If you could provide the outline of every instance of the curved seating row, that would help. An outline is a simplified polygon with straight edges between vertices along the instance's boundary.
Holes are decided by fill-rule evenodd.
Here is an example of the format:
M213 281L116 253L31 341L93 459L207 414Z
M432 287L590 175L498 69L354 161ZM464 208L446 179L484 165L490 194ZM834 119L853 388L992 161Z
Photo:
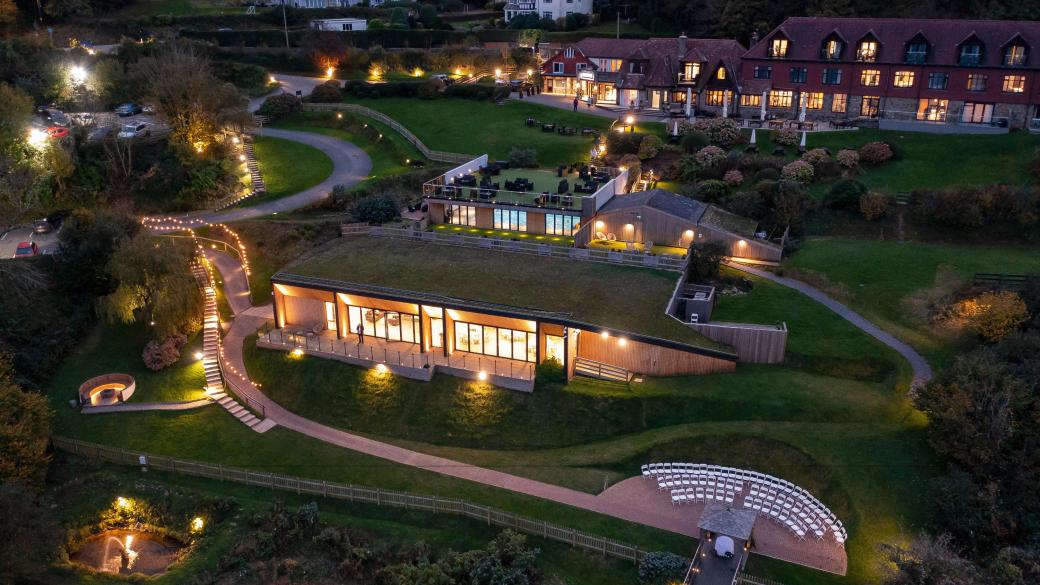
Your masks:
M656 480L660 489L670 491L673 504L709 501L737 505L765 515L786 528L800 539L810 535L822 540L829 530L837 542L843 545L847 538L847 531L836 515L807 491L789 482L770 475L747 470L706 464L682 463L650 463L642 466L642 476Z

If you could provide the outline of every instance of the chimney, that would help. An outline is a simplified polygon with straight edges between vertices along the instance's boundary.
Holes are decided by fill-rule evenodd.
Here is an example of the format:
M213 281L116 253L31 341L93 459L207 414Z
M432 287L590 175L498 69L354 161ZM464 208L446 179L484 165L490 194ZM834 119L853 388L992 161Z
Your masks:
M687 37L684 31L677 39L678 49L678 53L681 58L686 52L686 47Z
M750 40L750 45L748 46L754 46L759 40L759 35L756 29L751 33Z

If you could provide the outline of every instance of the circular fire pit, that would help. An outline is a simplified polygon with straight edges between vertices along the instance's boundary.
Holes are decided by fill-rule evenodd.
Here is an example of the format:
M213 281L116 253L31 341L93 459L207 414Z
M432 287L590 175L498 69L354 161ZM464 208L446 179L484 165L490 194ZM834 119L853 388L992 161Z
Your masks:
M126 401L134 392L136 387L134 378L127 374L114 373L94 377L84 382L79 388L79 402L81 406L99 406L115 404Z
M130 530L110 530L92 537L86 541L74 552L69 556L71 560L102 572L124 574L158 575L166 572L168 567L179 559L186 547L174 539L147 532Z

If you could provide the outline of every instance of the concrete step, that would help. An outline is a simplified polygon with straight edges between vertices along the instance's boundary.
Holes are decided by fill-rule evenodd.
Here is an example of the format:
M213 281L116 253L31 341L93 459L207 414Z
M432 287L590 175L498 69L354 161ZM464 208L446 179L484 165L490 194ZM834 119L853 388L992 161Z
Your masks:
M236 403L234 407L228 408L227 407L228 412L235 416L244 411L246 410L240 405Z
M227 396L227 394L221 391L222 392L214 392L209 394L209 396L212 400L217 401Z
M222 407L227 408L229 404L238 404L229 396L225 396L217 401Z

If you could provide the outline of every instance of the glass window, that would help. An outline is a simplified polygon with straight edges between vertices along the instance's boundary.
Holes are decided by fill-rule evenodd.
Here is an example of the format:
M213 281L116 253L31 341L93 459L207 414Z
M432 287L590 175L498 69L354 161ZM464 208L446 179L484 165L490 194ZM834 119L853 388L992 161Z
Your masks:
M959 60L959 64L963 66L969 66L978 65L981 63L982 51L982 46L977 43L970 43L968 44L962 45Z
M945 90L948 86L949 74L934 72L929 74L929 81L928 85L929 89L938 90Z
M709 90L705 92L705 105L710 106L722 106L724 99L724 90Z
M527 231L527 212L523 211L508 209L493 209L494 227L496 229L511 230L525 232Z
M564 235L569 236L574 234L579 228L580 217L576 216L559 214L545 214L545 232L549 235Z
M772 66L755 66L753 74L755 79L771 79L772 75Z
M761 95L757 94L742 94L740 97L740 105L750 107L761 107Z
M840 84L842 79L842 69L838 68L827 68L823 70L822 79L822 84L833 85Z
M553 65L553 73L556 74L563 74L564 72L564 63L560 62L554 62Z
M771 43L769 50L769 56L773 58L783 58L787 56L788 46L788 40L785 38L774 38Z
M483 327L483 352L488 355L498 355L498 328L494 327Z
M857 52L857 60L867 62L874 62L877 60L878 52L878 43L875 41L862 41L859 45Z
M817 110L822 109L823 105L824 94L821 92L810 92L806 94L806 108L810 110Z
M896 71L894 75L893 84L896 87L906 88L913 87L915 80L915 71Z
M807 68L803 67L790 67L790 81L793 83L805 83L807 79Z
M987 76L982 74L969 74L968 76L966 88L969 91L986 91L986 86Z
M866 86L880 86L880 70L870 69L865 69L861 71L861 85Z
M476 226L476 208L473 206L450 204L446 206L446 219L447 223L455 225Z
M683 81L691 82L696 80L699 75L700 69L700 63L684 63L683 67L682 80Z
M512 329L497 328L498 346L498 357L512 358Z
M944 99L936 99L920 99L917 115L918 120L934 121L945 122L948 108L948 100Z
M348 310L349 325L351 334L356 333L357 325L361 325L365 335L395 341L402 341L410 343L419 343L419 316L395 311L386 311L365 307L349 305Z
M469 351L470 346L469 339L469 329L468 324L460 322L455 322L455 349L462 351Z
M832 102L831 111L835 113L845 113L847 110L847 94L834 94L832 97Z
M1026 77L1023 75L1006 75L1003 80L1002 91L1008 93L1023 93L1025 89Z
M564 362L564 341L562 336L547 335L545 336L546 342L546 359L552 358L558 360L562 365Z
M962 122L969 123L991 123L993 105L980 103L966 102L962 114Z
M878 117L879 112L880 96L865 96L862 98L860 115L863 116L873 118Z
M769 97L769 107L790 108L793 102L793 91L787 90L771 90Z
M524 361L536 361L537 334L505 328L489 326L460 322L455 322L455 333L456 339L455 346L457 350Z
M401 338L402 323L400 313L394 312L386 312L387 332L387 339L396 340L400 340Z
M514 359L523 359L526 354L527 338L527 332L514 330L512 331L513 351Z
M565 57L568 58L573 58L575 54L575 51L573 47L567 47L565 50Z
M1006 48L1004 55L1003 64L1006 66L1021 66L1025 64L1026 56L1026 50L1025 46L1019 45L1011 45Z
M331 302L324 302L325 309L326 327L328 330L337 331L336 314L336 310L335 303Z
M827 60L835 60L840 59L844 44L840 40L832 39L825 42L822 48L821 54L821 58Z
M725 80L726 78L726 71L724 67L720 66L717 71L716 74L716 79L721 80Z
M926 42L916 41L909 44L906 51L905 62L909 64L922 64L926 62L928 46Z
M481 325L469 324L469 351L475 353L484 353L483 344L483 328Z

